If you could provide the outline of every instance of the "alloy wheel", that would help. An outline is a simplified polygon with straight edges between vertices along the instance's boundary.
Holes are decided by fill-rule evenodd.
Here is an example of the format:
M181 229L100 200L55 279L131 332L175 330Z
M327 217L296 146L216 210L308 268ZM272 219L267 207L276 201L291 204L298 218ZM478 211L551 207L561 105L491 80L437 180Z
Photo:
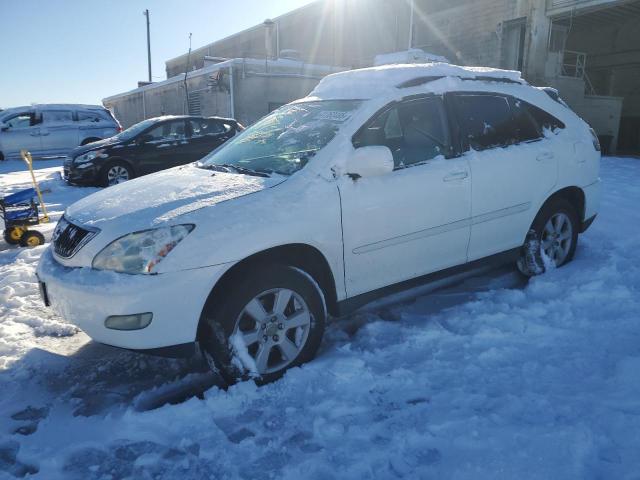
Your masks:
M256 373L262 375L272 373L283 369L293 362L305 346L311 326L312 318L309 308L301 296L291 290L283 288L279 288L266 291L259 294L246 304L236 321L232 341L236 350L240 347L236 342L240 339L255 364Z
M542 234L541 245L541 249L548 258L553 261L556 266L562 265L567 258L571 249L573 240L573 227L570 219L566 213L558 212L551 217L546 223Z
M128 170L124 167L120 165L115 165L108 169L107 173L108 185L110 186L118 184L125 182L129 180L129 174Z

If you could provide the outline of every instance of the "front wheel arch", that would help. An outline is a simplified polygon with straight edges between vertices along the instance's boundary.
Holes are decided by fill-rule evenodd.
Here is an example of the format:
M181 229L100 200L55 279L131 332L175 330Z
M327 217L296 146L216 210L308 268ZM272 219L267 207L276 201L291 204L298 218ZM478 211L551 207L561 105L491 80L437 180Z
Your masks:
M242 277L260 269L264 265L273 263L296 268L309 275L319 288L325 300L327 314L337 314L337 291L333 273L325 256L316 248L307 244L298 243L278 246L263 250L253 254L237 263L227 270L214 286L205 302L215 302L225 299L233 287ZM202 339L203 330L202 313L201 315L198 328L197 340Z

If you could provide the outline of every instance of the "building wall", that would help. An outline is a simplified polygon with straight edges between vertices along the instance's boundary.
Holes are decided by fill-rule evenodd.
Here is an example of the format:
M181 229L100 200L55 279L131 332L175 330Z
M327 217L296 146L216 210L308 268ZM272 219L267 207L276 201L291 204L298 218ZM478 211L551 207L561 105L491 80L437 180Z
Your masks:
M278 32L274 37L279 39L273 51L290 49L299 51L304 62L317 64L336 65L355 68L372 65L375 55L403 50L409 48L410 2L406 0L326 0L313 3L275 19ZM501 25L504 21L530 16L532 8L540 4L539 0L415 0L414 27L412 45L438 55L442 55L454 62L470 65L500 66ZM190 68L202 68L205 55L230 58L249 57L260 58L266 55L265 26L259 25L191 52ZM187 54L166 62L168 78L184 72L187 66Z

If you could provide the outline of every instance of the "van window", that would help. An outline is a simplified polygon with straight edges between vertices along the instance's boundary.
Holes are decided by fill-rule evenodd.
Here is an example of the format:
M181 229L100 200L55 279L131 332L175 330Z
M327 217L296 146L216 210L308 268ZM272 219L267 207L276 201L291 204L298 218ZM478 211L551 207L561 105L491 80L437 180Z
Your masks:
M32 115L28 111L24 113L18 114L4 120L3 123L7 126L11 128L26 128L32 126Z
M111 121L107 113L97 110L95 111L77 111L77 118L79 122L88 123L92 123L104 121Z
M43 122L48 124L55 123L71 123L73 120L73 116L71 111L63 110L46 110L42 112Z
M512 118L511 110L508 98L504 96L489 94L456 94L456 108L463 135L468 143L469 147L475 150L483 150L496 147L502 147L518 143L518 132Z
M380 145L389 147L393 155L395 168L402 168L418 164L442 155L447 155L450 151L450 142L443 102L440 96L408 100L392 107L373 118L369 124L355 136L353 143L356 148L367 146Z

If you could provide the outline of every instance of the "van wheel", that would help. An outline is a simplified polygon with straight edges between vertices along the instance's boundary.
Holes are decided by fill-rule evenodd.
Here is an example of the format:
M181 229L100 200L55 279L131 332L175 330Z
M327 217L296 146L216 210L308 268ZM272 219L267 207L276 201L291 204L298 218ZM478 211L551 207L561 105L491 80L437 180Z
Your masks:
M242 278L230 287L228 296L222 300L211 295L204 308L201 322L203 326L200 341L203 353L213 370L218 371L229 384L242 380L253 379L260 384L271 382L279 378L290 368L300 365L313 359L319 347L324 331L326 314L322 293L314 282L304 273L294 268L276 264L268 264Z
M572 260L577 246L579 227L579 218L572 204L563 198L556 198L544 206L538 214L528 234L520 257L517 262L519 271L529 277L544 273L548 267L561 267Z
M134 177L133 172L130 166L123 162L112 162L103 168L101 175L101 179L100 183L102 187L107 187L119 184L128 181Z

